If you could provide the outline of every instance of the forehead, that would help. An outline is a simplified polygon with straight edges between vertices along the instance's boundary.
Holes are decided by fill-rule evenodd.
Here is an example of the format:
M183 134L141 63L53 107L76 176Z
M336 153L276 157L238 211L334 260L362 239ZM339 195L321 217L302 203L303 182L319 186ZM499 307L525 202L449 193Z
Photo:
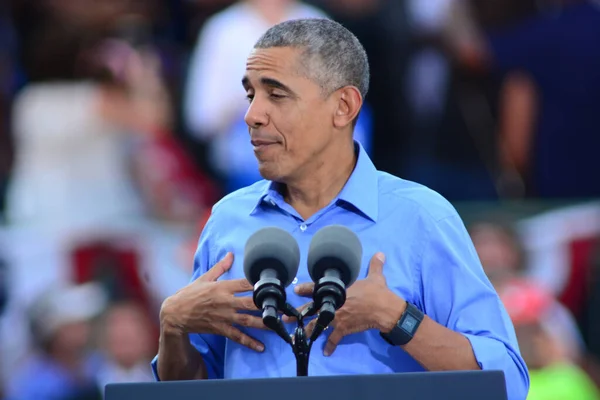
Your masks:
M246 76L251 79L255 76L265 73L273 74L282 77L291 77L298 76L300 71L298 63L298 57L300 53L300 49L288 47L276 47L278 48L254 49L247 58L246 67Z

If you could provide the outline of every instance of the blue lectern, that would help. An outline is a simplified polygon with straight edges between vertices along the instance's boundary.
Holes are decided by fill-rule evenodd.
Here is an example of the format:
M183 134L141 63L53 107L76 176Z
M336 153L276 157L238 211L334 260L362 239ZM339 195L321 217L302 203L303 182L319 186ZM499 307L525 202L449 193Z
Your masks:
M400 374L281 378L192 381L121 384L110 384L106 386L105 400L265 400L277 398L288 400L327 399L360 400L482 400L507 400L505 381L503 371L455 371L449 372L404 373Z

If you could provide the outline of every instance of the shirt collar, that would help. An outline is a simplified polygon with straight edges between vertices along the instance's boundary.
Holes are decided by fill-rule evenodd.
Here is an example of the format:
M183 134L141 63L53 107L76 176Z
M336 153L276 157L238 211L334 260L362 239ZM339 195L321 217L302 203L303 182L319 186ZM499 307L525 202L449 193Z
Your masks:
M338 205L341 202L352 206L369 219L375 222L378 216L378 177L377 170L366 152L360 143L355 140L354 145L357 156L357 163L349 179L337 198ZM263 203L268 202L274 205L283 200L278 189L278 183L274 182L269 182L260 194L257 204L252 210L251 214L255 214Z

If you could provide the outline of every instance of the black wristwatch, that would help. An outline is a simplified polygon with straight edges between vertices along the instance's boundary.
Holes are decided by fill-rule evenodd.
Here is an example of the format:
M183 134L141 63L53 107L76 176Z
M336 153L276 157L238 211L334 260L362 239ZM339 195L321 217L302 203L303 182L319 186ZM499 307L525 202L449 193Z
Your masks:
M380 332L381 337L393 346L401 346L407 344L414 336L424 317L424 313L412 304L407 302L407 307L394 327L389 333L384 333Z

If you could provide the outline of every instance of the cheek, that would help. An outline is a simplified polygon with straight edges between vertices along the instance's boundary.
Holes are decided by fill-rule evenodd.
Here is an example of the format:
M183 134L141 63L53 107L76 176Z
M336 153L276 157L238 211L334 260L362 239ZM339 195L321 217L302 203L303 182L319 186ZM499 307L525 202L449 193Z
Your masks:
M294 105L284 106L274 110L271 119L274 126L284 140L285 146L285 151L279 156L279 161L292 164L302 164L319 153L328 142L328 138L322 133L327 131L327 118L323 109L315 106L308 106L304 104L292 104Z

